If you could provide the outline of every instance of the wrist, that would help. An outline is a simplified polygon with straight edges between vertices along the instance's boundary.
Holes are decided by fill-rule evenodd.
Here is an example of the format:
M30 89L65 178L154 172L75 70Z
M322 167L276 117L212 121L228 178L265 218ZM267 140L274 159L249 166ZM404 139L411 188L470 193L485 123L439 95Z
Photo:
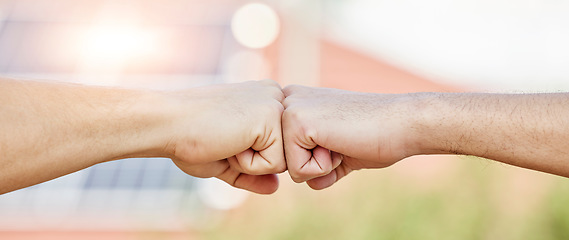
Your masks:
M414 93L409 95L407 102L409 107L409 130L407 142L408 155L437 154L442 154L449 153L449 146L444 146L444 139L449 137L445 136L451 128L452 120L444 117L449 115L446 112L448 108L445 103L444 97L444 93Z
M114 141L118 147L115 154L112 159L118 159L136 157L171 157L168 152L169 136L172 132L170 128L175 107L165 93L149 91L135 91L128 90L114 105L110 113L115 115L110 120L109 126L114 129L112 133L115 137Z

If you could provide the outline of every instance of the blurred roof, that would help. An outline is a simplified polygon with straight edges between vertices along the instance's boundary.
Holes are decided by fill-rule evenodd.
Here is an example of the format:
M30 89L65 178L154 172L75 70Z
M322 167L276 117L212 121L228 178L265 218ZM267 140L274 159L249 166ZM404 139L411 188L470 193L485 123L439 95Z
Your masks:
M446 84L437 83L426 78L394 66L385 61L375 58L355 50L330 41L325 40L321 42L321 81L320 85L324 87L344 89L354 91L384 93L432 92L438 91L439 92L459 91L459 88Z

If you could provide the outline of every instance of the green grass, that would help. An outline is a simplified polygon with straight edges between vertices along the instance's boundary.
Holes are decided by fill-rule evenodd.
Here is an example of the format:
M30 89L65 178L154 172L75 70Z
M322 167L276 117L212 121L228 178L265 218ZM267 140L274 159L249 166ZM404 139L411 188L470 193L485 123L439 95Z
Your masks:
M543 175L537 176L552 183L544 195L538 198L538 204L532 204L529 197L519 197L508 188L518 183L510 181L511 185L500 184L508 180L505 171L523 171L499 164L487 163L483 160L462 159L460 165L455 172L434 186L425 186L410 182L389 170L372 170L360 177L350 176L358 179L345 184L341 188L315 192L304 190L305 186L298 186L282 195L254 198L251 203L239 210L215 228L205 232L200 236L204 239L359 239L407 239L411 240L480 239L569 239L569 179ZM520 210L508 210L510 204L520 206ZM524 190L524 185L516 187Z

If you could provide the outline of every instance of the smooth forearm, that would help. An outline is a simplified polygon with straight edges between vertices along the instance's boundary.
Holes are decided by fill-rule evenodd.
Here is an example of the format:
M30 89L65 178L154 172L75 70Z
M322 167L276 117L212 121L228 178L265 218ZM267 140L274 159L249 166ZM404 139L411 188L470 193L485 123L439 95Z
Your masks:
M159 149L155 149L159 144L158 130L154 131L164 120L155 107L157 99L152 94L129 90L90 87L68 84L57 84L0 79L0 133L0 193L3 193L49 180L90 166L102 162L131 156L158 155Z
M569 177L569 158L567 145L569 138L569 94L461 94L427 93L417 95L417 112L419 116L416 120L414 130L420 136L416 141L421 153L432 154L443 153L473 155L487 158L518 166L556 174Z
M184 172L196 177L216 177L234 186L260 193L273 193L278 186L278 180L274 174L282 172L286 169L283 152L281 130L282 101L284 97L280 86L274 81L245 82L240 84L211 86L174 92L160 92L105 88L66 84L47 83L0 79L0 163L0 194L42 182L80 170L101 162L131 157L169 157Z

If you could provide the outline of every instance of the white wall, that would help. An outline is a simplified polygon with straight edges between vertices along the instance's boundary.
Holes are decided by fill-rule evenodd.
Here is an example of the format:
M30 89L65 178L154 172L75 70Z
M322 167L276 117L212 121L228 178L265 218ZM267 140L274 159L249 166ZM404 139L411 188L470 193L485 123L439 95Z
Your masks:
M325 22L328 34L331 38L351 45L374 56L389 60L405 68L413 70L437 80L492 91L550 91L569 90L569 1L545 0L354 0L343 1L329 9Z

